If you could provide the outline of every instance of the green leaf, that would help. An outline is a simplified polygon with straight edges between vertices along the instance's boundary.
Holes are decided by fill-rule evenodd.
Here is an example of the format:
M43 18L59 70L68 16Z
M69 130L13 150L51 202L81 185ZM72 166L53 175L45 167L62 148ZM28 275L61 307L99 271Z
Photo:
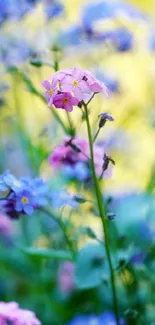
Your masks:
M72 254L71 256L70 252L63 250L45 249L39 248L35 248L31 247L33 248L20 248L22 252L34 257L41 258L53 259L68 260L72 261Z
M75 282L76 286L80 289L86 289L93 288L100 285L103 280L104 271L105 255L104 246L103 246L99 244L89 244L82 248L81 250L78 254L76 262L75 273Z

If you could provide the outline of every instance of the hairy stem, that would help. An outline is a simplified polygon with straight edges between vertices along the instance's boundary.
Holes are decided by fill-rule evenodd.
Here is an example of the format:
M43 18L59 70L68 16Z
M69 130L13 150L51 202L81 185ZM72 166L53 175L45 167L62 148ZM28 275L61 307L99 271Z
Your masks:
M75 258L76 252L76 250L74 244L71 239L69 235L68 234L66 226L62 219L60 217L56 217L51 211L46 208L41 208L39 209L43 211L43 212L49 216L58 224L62 231L66 240L66 242L70 250L73 257L74 258Z
M117 325L119 325L118 305L116 292L116 288L114 272L113 270L111 256L110 252L108 234L106 224L106 214L105 209L103 203L102 196L98 179L96 175L94 158L93 145L93 141L92 137L90 124L89 119L87 104L83 102L83 104L85 112L87 128L89 143L91 160L93 176L94 183L96 196L98 207L100 214L101 219L103 228L105 242L105 246L110 273L111 283L112 292L113 298L113 302L114 310L116 317Z

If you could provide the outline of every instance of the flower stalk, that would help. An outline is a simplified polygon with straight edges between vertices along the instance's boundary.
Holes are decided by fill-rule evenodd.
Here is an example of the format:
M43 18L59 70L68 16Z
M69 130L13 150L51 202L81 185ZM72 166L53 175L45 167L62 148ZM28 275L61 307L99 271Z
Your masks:
M70 238L70 236L68 234L65 223L63 221L61 218L62 217L57 217L48 209L44 207L45 208L41 207L43 208L40 208L40 210L49 216L58 224L61 229L63 233L67 244L69 248L73 258L74 259L76 254L76 250L74 244Z
M117 325L119 325L118 303L117 301L116 288L115 278L113 269L111 256L110 252L108 234L106 224L106 214L105 209L103 203L102 196L98 179L96 175L94 158L93 147L93 139L92 137L90 124L88 110L87 104L83 101L83 105L85 112L87 128L89 143L90 151L91 161L93 176L94 183L96 196L98 207L100 214L101 219L103 228L105 242L105 246L109 268L110 272L111 284L113 299L114 313L115 311Z

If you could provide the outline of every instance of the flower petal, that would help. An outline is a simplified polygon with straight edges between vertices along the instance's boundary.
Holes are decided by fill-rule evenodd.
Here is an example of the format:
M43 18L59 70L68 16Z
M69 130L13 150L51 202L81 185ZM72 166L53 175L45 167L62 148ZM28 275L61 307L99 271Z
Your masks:
M64 105L64 109L69 112L73 111L73 106L70 104L68 103Z
M83 93L80 87L74 87L73 91L76 98L80 101L83 99Z
M47 90L50 90L51 89L51 85L49 81L45 80L42 82L42 86Z

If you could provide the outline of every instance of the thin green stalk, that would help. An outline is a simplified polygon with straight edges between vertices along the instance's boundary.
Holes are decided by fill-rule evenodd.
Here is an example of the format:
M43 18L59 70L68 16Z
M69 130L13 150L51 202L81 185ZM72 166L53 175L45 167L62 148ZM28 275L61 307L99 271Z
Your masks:
M50 211L46 208L41 208L42 211L49 216L58 224L62 231L66 240L68 246L70 250L73 257L74 258L75 258L76 252L76 250L72 241L70 238L70 236L68 235L66 227L62 219L57 217Z
M93 93L93 94L86 104L87 108L88 106L88 105L92 100L94 97L96 93Z
M96 175L94 158L93 147L93 141L92 137L90 124L88 112L87 104L83 102L83 107L84 105L86 119L87 129L88 134L90 151L92 167L93 177L95 189L96 197L100 214L101 219L104 233L105 242L105 246L109 268L110 272L111 284L113 299L114 313L115 311L117 325L119 325L118 302L117 304L116 288L115 279L112 263L111 256L110 252L108 234L106 224L106 215L102 200L102 196L97 176Z
M100 128L98 128L97 132L95 134L93 140L93 144L96 140L96 138L97 138L100 131Z
M71 137L72 136L76 135L75 134L75 129L73 125L73 123L71 119L70 115L66 110L66 113L69 125Z

